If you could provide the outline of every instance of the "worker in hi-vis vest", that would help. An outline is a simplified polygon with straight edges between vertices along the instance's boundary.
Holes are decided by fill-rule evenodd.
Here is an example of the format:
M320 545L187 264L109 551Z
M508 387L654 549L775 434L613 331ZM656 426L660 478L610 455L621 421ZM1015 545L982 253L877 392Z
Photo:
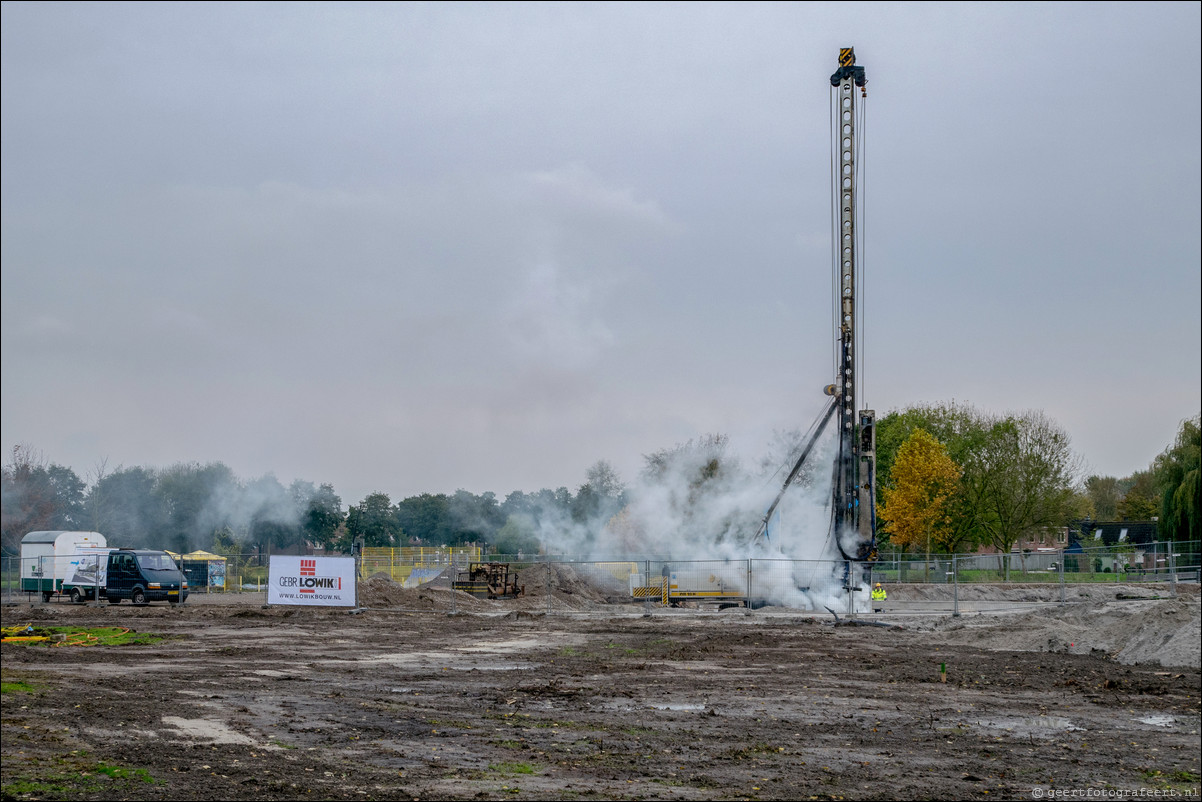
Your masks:
M886 592L880 583L877 582L871 593L871 597L873 604L874 612L883 612L883 606L887 598Z

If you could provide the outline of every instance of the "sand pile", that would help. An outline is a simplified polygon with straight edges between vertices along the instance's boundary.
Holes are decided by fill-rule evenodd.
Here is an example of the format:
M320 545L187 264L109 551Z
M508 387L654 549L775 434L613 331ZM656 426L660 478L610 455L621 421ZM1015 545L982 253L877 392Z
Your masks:
M546 606L546 596L550 593L553 608L565 608L577 610L595 609L615 603L631 603L632 599L628 588L607 571L581 571L571 564L559 563L532 565L520 572L518 583L525 586L525 595L514 602L526 601L526 605L535 608Z
M1047 651L1080 654L1103 653L1123 664L1151 663L1166 666L1202 668L1202 610L1196 597L1154 601L1113 601L1102 604L1080 603L1000 618L971 616L959 619L947 619L936 625L936 631L943 634L946 642L1002 651Z
M549 593L552 609L569 610L592 610L616 603L631 603L631 597L628 588L606 571L582 571L569 564L533 564L516 571L518 585L525 588L524 595L515 599L487 600L454 590L438 581L413 589L408 589L395 582L383 571L359 582L360 605L367 608L451 611L453 605L460 612L498 612L506 610L546 611Z
M454 609L458 611L471 612L491 609L491 604L486 600L478 599L464 592L452 590L448 587L427 585L409 590L392 580L387 573L381 572L359 582L359 602L362 607L378 609L401 609L450 611Z

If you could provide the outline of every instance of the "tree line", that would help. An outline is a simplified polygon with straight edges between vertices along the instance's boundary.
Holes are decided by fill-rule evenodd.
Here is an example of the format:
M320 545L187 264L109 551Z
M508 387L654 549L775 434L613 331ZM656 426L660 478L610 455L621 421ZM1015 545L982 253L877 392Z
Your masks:
M1158 536L1164 540L1198 540L1200 499L1199 464L1202 451L1198 416L1183 422L1176 438L1147 468L1123 478L1093 475L1080 479L1081 466L1063 429L1041 412L1001 415L982 412L969 405L938 404L915 406L886 415L877 422L878 480L876 487L879 533L891 545L902 550L949 553L970 551L983 544L1007 553L1021 540L1035 540L1062 527L1083 528L1091 521L1128 521L1157 519Z
M0 548L5 556L17 556L23 535L34 530L89 530L102 532L111 543L126 547L164 548L182 553L202 549L226 555L310 545L347 553L356 542L367 546L446 545L478 544L509 553L538 553L540 529L554 522L590 520L615 513L624 503L624 489L612 468L602 460L588 470L588 480L573 493L565 487L528 493L514 490L501 502L493 492L424 493L393 503L387 493L375 492L346 509L331 484L296 480L286 487L271 474L244 482L224 463L181 463L164 468L98 466L86 483L72 468L52 463L30 446L16 446L3 470L0 512Z
M564 486L532 492L513 491L502 499L492 492L423 493L394 502L386 492L375 492L346 508L331 484L296 480L286 487L271 474L245 482L223 463L181 463L165 468L97 466L85 482L71 468L52 463L30 446L16 446L3 470L0 543L4 556L18 555L21 537L35 530L96 530L116 545L190 551L200 548L224 554L283 549L309 544L345 554L358 542L366 546L450 546L474 544L508 554L534 554L550 548L583 555L594 546L630 553L671 544L708 544L752 534L762 512L743 490L751 480L758 488L802 438L799 432L779 438L755 479L728 453L725 435L713 435L648 454L636 489L628 490L609 463L597 461L574 493ZM1008 553L1016 542L1081 521L1158 519L1161 539L1199 540L1199 417L1184 422L1176 439L1148 468L1125 477L1081 476L1081 466L1062 427L1040 412L996 416L968 405L933 404L893 411L877 420L876 503L882 549L964 553L986 543ZM795 480L813 486L830 475L816 466Z

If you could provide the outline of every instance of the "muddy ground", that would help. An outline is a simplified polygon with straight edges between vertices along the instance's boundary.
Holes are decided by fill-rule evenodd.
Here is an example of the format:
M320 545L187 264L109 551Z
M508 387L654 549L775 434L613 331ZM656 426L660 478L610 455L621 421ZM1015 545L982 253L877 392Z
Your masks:
M1199 604L1196 586L1172 600L1094 600L954 619L946 615L908 614L903 599L882 619L905 627L834 626L832 616L785 610L682 611L607 603L547 616L535 603L463 601L455 612L419 610L395 593L391 608L362 611L262 607L262 597L193 599L181 607L76 607L60 602L3 607L3 625L118 625L169 636L151 646L58 648L3 644L2 777L4 799L827 799L1036 798L1033 792L1114 789L1196 799L1199 785L1200 673L1184 637L1198 640ZM1161 641L1171 664L1160 664L1155 641Z

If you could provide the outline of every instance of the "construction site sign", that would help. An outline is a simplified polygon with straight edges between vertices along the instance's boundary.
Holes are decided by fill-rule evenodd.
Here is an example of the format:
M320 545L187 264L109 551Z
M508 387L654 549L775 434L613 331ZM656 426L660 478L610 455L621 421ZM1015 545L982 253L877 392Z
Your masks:
M356 607L356 573L354 557L308 557L272 555L269 562L269 574L267 604Z

